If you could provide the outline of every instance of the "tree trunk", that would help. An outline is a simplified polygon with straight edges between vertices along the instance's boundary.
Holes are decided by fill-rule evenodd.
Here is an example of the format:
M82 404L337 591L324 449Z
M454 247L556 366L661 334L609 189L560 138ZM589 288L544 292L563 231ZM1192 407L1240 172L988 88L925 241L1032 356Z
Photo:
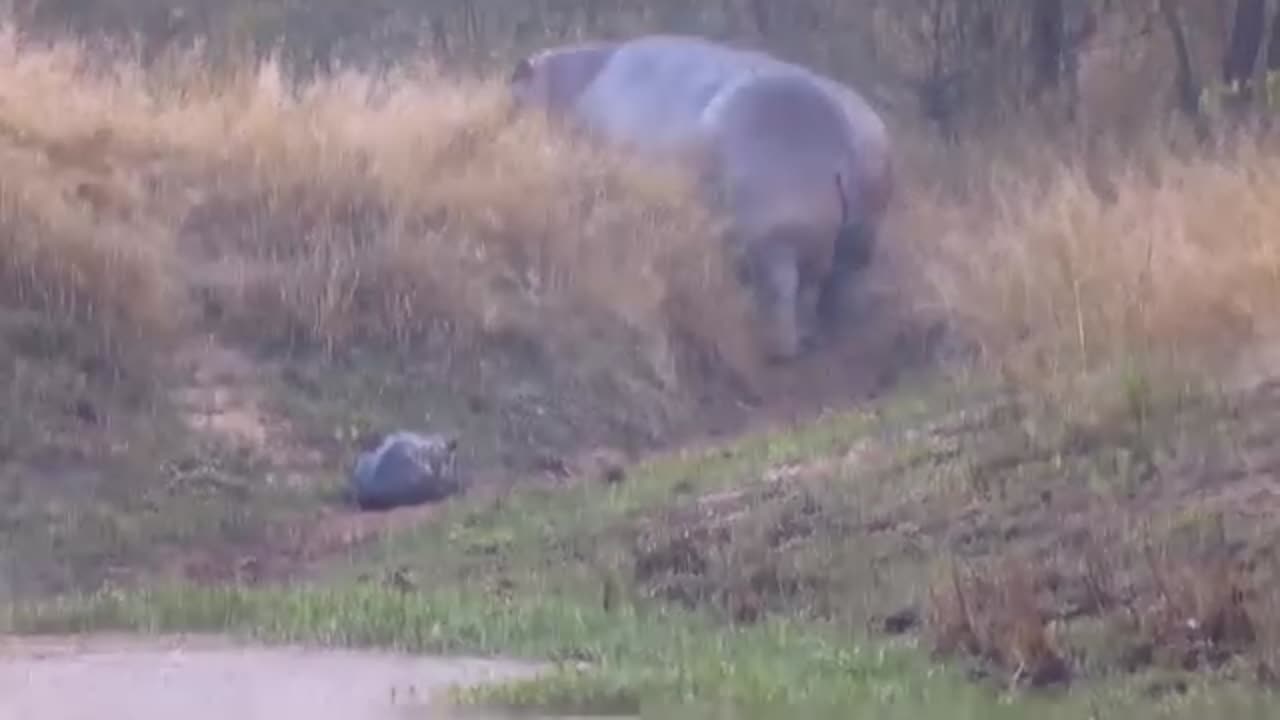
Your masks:
M1181 8L1179 0L1160 0L1160 10L1164 19L1174 47L1176 67L1176 78L1180 109L1191 121L1201 141L1208 138L1208 124L1200 108L1200 86L1196 81L1189 43L1182 17Z
M1058 89L1062 79L1064 55L1066 50L1066 17L1063 0L1036 0L1032 10L1031 23L1031 42L1030 53L1033 60L1035 75L1035 86L1033 92L1037 94Z
M1237 84L1242 90L1248 85L1253 75L1255 63L1263 37L1263 27L1266 14L1267 0L1237 0L1227 51L1223 60L1222 81L1229 87Z
M1223 60L1222 79L1240 106L1266 104L1266 78L1268 71L1280 69L1280 25L1275 24L1276 6L1275 0L1237 0L1227 51Z
M772 29L771 18L771 13L769 9L769 4L763 0L752 0L751 6L754 20L757 28L762 35L767 37Z
M1271 26L1271 31L1266 50L1267 56L1267 70L1274 71L1280 70L1280 24L1273 20Z
M1276 5L1275 0L1261 0L1263 7L1263 18L1256 32L1258 45L1255 49L1251 70L1254 105L1259 109L1264 109L1269 101L1267 77L1269 68L1269 47L1264 48L1262 44L1262 38L1267 37L1269 46L1276 15Z

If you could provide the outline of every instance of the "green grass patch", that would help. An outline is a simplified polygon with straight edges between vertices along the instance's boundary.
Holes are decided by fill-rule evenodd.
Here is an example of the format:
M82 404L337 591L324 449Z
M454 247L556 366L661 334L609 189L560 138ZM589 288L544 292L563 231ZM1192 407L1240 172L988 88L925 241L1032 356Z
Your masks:
M850 635L840 627L776 620L748 627L728 627L688 612L623 609L612 613L579 605L569 598L549 596L507 601L447 591L411 594L371 585L278 590L167 588L132 594L108 593L9 610L0 621L5 632L56 633L110 630L158 633L181 631L227 632L260 641L385 648L419 652L497 655L552 661L548 674L539 679L482 689L459 689L457 699L467 704L546 712L623 713L645 717L768 718L799 714L804 717L974 718L1081 717L1187 718L1206 717L1265 718L1276 710L1274 698L1236 687L1208 686L1190 680L1177 696L1154 702L1127 683L1056 698L1004 695L967 681L957 670L938 668L908 643L893 646Z

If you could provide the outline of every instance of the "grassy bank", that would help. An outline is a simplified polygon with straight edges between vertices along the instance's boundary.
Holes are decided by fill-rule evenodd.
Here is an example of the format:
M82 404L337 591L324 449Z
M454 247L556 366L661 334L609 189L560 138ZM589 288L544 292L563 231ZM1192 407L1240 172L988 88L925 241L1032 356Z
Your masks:
M406 528L352 554L301 586L169 586L68 598L13 608L5 623L16 632L229 631L260 639L443 652L500 654L557 661L560 669L545 679L463 696L468 700L550 710L641 712L646 715L766 717L799 709L822 717L851 712L895 716L1079 716L1195 717L1202 713L1265 718L1275 707L1268 674L1276 657L1272 554L1277 530L1252 482L1225 448L1244 429L1212 407L1186 408L1144 447L1135 439L1052 445L1051 434L1030 434L1007 406L978 413L976 400L932 391L789 433L760 434L722 447L679 454L629 469L621 483L583 476L562 487L531 487L453 504L428 524Z

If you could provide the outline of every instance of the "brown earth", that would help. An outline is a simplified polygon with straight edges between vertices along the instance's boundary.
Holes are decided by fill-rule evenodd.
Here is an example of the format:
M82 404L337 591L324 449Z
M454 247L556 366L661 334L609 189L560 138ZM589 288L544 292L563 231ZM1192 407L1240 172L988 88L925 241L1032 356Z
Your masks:
M685 449L719 441L749 431L782 430L874 398L928 358L923 333L904 322L903 313L894 311L891 293L874 283L888 278L874 274L850 297L847 328L813 353L789 365L766 368L754 393L704 388L699 406L647 450L622 450L587 442L535 449L512 461L482 454L474 459L480 471L472 478L473 492L502 492L513 483L559 481L570 475L590 474L601 456L625 463L676 445ZM318 487L348 473L347 458L335 456L332 442L318 448L269 398L273 369L209 333L188 339L176 356L185 380L173 394L190 430L219 436L224 441L247 446L270 465L268 478L295 488ZM368 514L335 502L281 524L271 534L270 541L253 548L194 548L174 565L179 574L198 581L279 581L324 564L325 558L344 553L385 533L430 520L436 509L432 505ZM536 435L547 413L513 413L503 421L519 427L513 434ZM582 411L553 409L590 439L592 424L600 419L586 407ZM478 439L463 435L464 445Z
M1274 686L1280 651L1277 540L1280 536L1280 452L1274 440L1280 425L1280 383L1256 380L1212 401L1189 405L1139 432L1120 426L1099 430L1034 428L1038 419L1004 402L977 405L861 439L822 457L771 469L727 492L674 500L592 543L621 542L634 560L637 593L688 607L709 609L737 622L753 622L772 614L838 619L892 635L916 633L939 652L974 664L975 673L1002 683L1045 685L1149 670L1218 673Z

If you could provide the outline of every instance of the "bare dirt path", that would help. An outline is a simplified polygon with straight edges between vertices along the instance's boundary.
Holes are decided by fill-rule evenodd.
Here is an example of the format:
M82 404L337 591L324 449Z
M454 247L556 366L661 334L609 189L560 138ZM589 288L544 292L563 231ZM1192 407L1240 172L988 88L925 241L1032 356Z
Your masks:
M225 720L279 720L284 717L311 720L393 720L444 716L448 688L534 677L542 668L518 661L423 657L397 654L290 647L245 646L218 638L193 636L138 639L116 636L96 636L83 638L44 638L0 639L0 720L72 720L110 718L121 720Z
M193 432L213 434L228 442L249 447L262 456L270 458L286 484L296 487L314 485L325 468L325 458L317 450L305 448L289 420L270 411L266 398L264 369L245 353L223 342L213 332L204 332L187 339L176 354L176 361L187 377L187 382L174 391L174 398L186 423Z

